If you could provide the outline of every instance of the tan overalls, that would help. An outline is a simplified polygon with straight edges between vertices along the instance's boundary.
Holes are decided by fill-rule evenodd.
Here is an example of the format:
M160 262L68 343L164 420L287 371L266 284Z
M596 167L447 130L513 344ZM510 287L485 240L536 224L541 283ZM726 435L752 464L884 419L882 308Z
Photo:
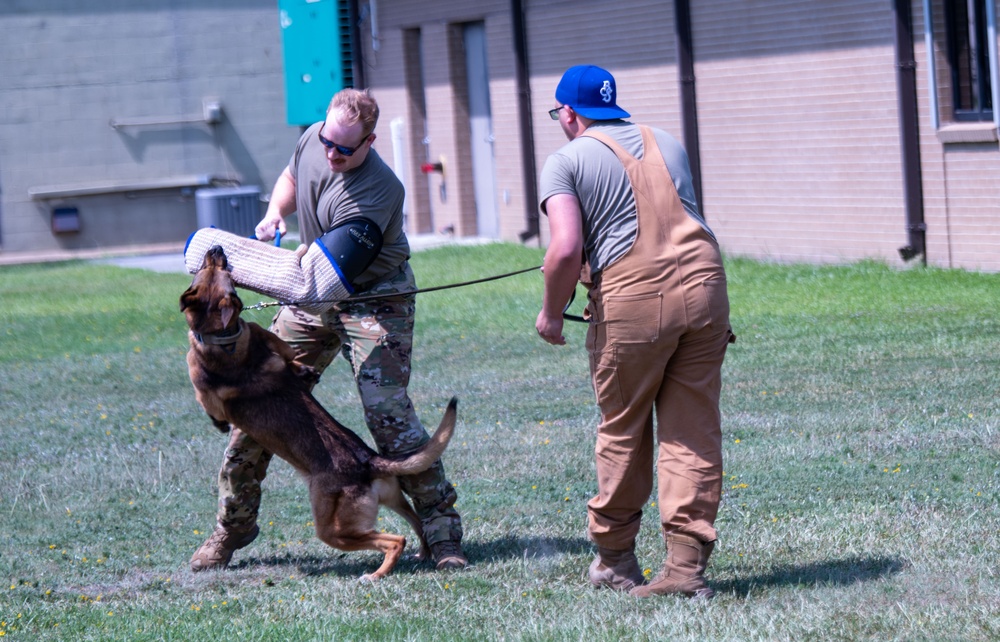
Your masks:
M722 467L720 398L721 368L731 333L725 275L717 242L684 210L651 130L641 126L644 153L641 162L628 154L612 138L596 132L583 134L599 140L616 153L626 169L636 202L638 230L634 244L622 257L599 273L589 291L590 327L587 338L592 379L601 415L596 447L598 494L588 504L590 537L600 546L618 551L630 548L639 532L642 507L649 498L653 483L654 448L657 444L658 506L664 532L681 532L708 543L718 538L714 525L720 500Z

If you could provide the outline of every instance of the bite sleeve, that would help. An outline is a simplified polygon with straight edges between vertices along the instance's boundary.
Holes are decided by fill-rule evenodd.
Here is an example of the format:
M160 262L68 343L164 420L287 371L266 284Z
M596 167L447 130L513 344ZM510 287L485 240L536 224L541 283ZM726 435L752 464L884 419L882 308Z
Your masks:
M217 245L222 247L226 255L234 282L240 286L286 303L292 303L314 314L324 312L353 293L353 288L345 278L335 260L317 243L312 244L301 258L293 251L284 249L253 239L246 238L214 228L203 228L190 237L184 252L185 266L189 273L194 274L201 268L207 250Z

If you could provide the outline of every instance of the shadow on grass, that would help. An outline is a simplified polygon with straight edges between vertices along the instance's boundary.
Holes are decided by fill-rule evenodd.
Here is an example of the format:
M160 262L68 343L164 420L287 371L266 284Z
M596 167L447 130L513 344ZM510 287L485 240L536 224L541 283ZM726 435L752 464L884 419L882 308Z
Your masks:
M530 537L505 536L491 541L463 541L463 549L472 566L493 561L526 558L530 559L590 553L594 547L586 538ZM303 576L321 576L329 574L348 577L354 576L359 577L376 569L381 561L381 555L371 552L346 553L331 548L329 555L280 556L274 555L265 557L248 555L241 556L230 568L240 570L256 566L293 567ZM433 566L428 562L416 559L411 547L393 570L393 574L414 574L433 571Z
M738 597L748 595L755 589L774 587L836 585L847 585L874 580L901 572L907 565L905 560L893 557L880 557L855 556L843 559L797 565L784 565L776 567L769 573L714 582L710 580L711 585L717 593L733 594Z
M553 557L559 555L569 555L588 554L595 550L593 544L583 537L570 538L560 537L518 537L509 535L490 541L476 541L462 544L471 563L510 559Z
M338 550L330 549L329 555L268 556L260 557L248 556L229 567L233 569L245 569L262 566L267 567L281 567L294 568L298 574L308 577L316 577L330 575L347 578L358 577L376 570L382 562L382 556L372 551L346 553ZM403 556L391 573L396 574L414 574L432 568L423 562L414 558L411 553Z

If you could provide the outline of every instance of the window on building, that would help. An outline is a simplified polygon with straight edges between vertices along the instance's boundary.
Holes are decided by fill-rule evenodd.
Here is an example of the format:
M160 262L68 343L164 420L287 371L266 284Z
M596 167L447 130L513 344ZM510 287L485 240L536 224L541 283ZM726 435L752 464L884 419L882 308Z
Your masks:
M948 46L947 51L951 75L954 121L990 121L993 117L992 91L991 87L986 5L987 0L950 0L944 3Z

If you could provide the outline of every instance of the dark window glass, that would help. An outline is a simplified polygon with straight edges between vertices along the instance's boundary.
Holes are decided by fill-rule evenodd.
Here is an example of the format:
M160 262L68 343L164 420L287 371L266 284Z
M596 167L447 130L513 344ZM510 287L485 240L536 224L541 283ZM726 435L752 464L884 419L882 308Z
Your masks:
M945 4L948 45L948 57L950 66L955 120L964 121L992 120L992 97L989 70L989 61L986 12L985 2L994 0L946 0Z

